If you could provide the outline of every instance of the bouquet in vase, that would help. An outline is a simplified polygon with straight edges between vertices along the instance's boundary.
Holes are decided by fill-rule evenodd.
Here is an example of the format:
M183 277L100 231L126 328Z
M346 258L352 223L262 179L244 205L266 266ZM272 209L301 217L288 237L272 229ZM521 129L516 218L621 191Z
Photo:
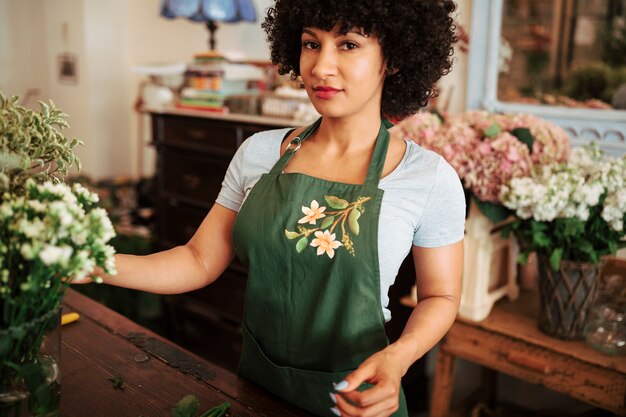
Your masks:
M109 273L116 273L113 259L114 249L106 243L114 236L113 227L106 212L97 206L98 197L78 183L70 187L62 182L70 167L79 163L72 149L81 142L65 138L60 130L67 126L67 116L51 105L41 103L41 109L38 113L20 106L16 96L9 100L0 93L0 240L0 384L0 415L19 415L26 408L31 415L55 415L59 399L58 353L50 350L55 341L47 340L46 334L58 324L62 298L73 277L85 277L97 266Z
M573 150L568 161L563 163L554 163L536 168L523 177L515 178L503 187L500 197L504 205L515 213L515 218L507 227L520 241L523 261L533 250L549 258L551 267L556 271L563 259L597 264L602 256L615 253L620 247L626 246L624 227L626 219L626 156L620 159L606 158L594 143Z

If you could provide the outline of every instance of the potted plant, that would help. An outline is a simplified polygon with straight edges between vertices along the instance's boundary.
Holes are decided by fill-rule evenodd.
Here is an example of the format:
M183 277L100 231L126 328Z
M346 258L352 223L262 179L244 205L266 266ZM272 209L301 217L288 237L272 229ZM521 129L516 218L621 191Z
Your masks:
M59 335L58 328L62 298L73 277L86 276L98 265L109 273L114 273L113 248L106 243L115 235L106 211L97 207L98 197L79 184L68 186L61 181L73 165L79 166L79 161L72 151L81 141L67 139L60 131L67 126L67 116L50 104L40 103L40 111L33 111L20 106L18 96L8 100L0 93L0 241L0 392L0 416L57 416L60 395L59 350Z
M497 231L499 225L513 213L501 203L500 194L502 187L514 178L526 176L534 167L557 161L565 161L570 150L568 136L560 127L531 115L521 114L496 114L483 111L469 111L456 115L443 115L427 112L419 113L405 120L398 125L402 135L443 156L458 173L468 196L468 217L466 222L464 274L462 296L459 315L465 318L478 321L487 317L495 301L505 295L512 299L518 295L516 255L517 247L514 239L503 239Z
M554 163L535 168L526 176L512 179L502 190L500 197L504 205L515 213L514 220L505 227L505 231L514 233L521 245L520 259L523 263L531 252L537 252L539 259L541 308L539 322L540 329L551 335L566 339L582 338L584 327L594 295L600 262L603 256L613 254L621 247L626 246L624 227L626 219L626 157L619 159L605 157L595 144L574 149L566 163Z

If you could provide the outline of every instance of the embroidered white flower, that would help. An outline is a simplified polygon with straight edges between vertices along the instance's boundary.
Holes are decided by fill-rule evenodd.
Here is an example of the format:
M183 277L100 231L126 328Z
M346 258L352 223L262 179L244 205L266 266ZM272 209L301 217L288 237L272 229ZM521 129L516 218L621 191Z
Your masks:
M315 240L314 238L310 245L313 247L317 247L317 256L321 255L325 253L332 259L334 256L334 250L342 245L339 241L335 240L335 233L332 234L327 230L323 232L319 231L315 231Z
M316 200L312 200L310 207L302 206L302 212L306 215L299 220L298 221L299 224L307 223L311 224L315 224L316 220L317 220L326 216L323 213L326 209L325 205L320 207L318 202Z

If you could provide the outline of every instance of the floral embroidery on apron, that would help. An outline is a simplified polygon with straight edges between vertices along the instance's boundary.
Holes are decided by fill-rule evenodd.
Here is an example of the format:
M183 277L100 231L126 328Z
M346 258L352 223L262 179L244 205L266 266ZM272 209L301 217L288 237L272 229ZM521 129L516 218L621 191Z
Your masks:
M323 219L318 227L297 226L297 231L291 231L285 228L285 236L289 239L297 239L296 250L299 254L306 249L309 244L309 235L314 234L315 238L311 241L310 246L317 249L317 256L325 254L332 259L336 250L342 245L352 256L356 256L354 245L350 237L350 233L358 237L360 230L359 219L365 211L363 204L369 201L372 197L358 197L356 201L351 202L336 196L325 195L324 198L329 207L336 211L326 211L327 206L320 206L317 200L312 200L309 207L302 205L302 212L306 215L298 220L298 224L307 224L315 226L318 220ZM335 229L339 224L341 229L341 242L336 239Z

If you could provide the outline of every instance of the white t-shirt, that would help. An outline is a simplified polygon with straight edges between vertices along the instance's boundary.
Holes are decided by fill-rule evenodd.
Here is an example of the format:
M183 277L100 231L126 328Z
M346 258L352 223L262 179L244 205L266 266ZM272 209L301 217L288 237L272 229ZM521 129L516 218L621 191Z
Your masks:
M407 145L405 153L399 165L379 182L379 188L384 190L379 220L378 249L380 267L381 301L385 321L391 320L391 314L387 307L389 302L388 289L394 282L401 265L413 245L432 248L449 245L460 241L464 235L465 213L465 197L459 177L452 167L439 155L423 148L411 141L406 141ZM280 157L280 149L282 141L290 128L259 132L244 141L231 161L216 202L224 207L238 211L252 188L263 174L268 173Z

